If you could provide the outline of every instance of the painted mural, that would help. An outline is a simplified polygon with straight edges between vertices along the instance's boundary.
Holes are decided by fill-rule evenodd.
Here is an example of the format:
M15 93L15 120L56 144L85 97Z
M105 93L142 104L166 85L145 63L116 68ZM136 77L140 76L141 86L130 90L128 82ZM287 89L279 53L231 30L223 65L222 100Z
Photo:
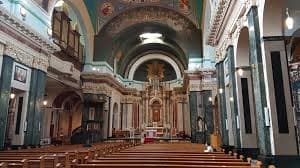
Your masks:
M140 23L147 22L151 22L165 24L174 29L175 30L180 32L185 31L186 34L189 34L189 30L193 28L193 24L190 20L186 19L179 14L175 12L172 10L166 10L165 8L154 6L141 6L143 7L138 7L128 11L124 12L116 17L107 25L106 30L112 35L114 35L127 28L133 25Z
M195 3L195 1L185 0L119 0L117 1L98 1L96 2L98 7L97 18L97 32L98 32L114 17L126 11L137 7L146 6L153 6L151 7L159 6L165 8L171 9L186 16L186 17L194 23L199 27L197 19L196 9L193 9L192 6L197 6L190 3ZM136 13L136 15L135 16L131 16L133 20L133 18L139 18L141 22L142 21L148 20L154 17L147 15L146 16L142 18L143 14ZM160 12L153 11L156 15Z
M100 8L100 12L102 16L106 17L111 15L114 11L114 5L113 7L112 3L108 2L106 2L102 4Z

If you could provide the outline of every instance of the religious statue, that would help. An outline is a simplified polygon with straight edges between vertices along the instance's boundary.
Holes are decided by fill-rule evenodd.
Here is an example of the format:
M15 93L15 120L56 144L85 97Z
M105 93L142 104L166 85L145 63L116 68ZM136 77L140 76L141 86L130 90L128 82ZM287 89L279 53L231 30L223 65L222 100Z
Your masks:
M198 126L198 130L199 132L203 132L207 131L207 126L205 121L200 115L197 119Z

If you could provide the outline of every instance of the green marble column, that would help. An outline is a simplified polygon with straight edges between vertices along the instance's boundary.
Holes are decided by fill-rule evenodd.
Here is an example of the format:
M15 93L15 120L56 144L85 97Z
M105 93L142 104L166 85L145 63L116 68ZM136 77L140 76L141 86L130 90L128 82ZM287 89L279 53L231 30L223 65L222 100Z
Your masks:
M217 74L218 84L218 88L222 88L224 92L221 94L218 93L218 101L219 109L221 120L221 127L222 143L223 145L228 146L229 144L229 140L228 131L226 128L226 123L227 115L226 104L225 90L224 72L224 63L223 61L216 64Z
M0 147L1 149L4 147L5 135L7 119L8 110L9 106L10 93L11 89L11 82L12 76L13 64L14 60L11 57L7 56L3 56L3 63L1 72L0 83Z
M28 102L27 117L27 127L24 138L24 145L39 145L40 143L40 131L41 127L42 115L43 110L42 103L44 99L45 88L46 82L46 73L40 70L36 69L32 69L30 86Z
M202 91L201 94L202 99L202 103L204 107L204 117L206 124L207 129L205 133L206 135L206 141L211 143L210 139L210 135L214 133L214 122L213 109L212 102L209 101L209 97L212 97L212 91L210 90L205 90L207 91Z
M191 132L191 141L192 143L196 143L198 142L197 139L197 119L198 115L197 108L198 104L197 106L197 92L190 92L189 98L190 108L190 116Z
M89 118L89 114L91 103L90 103L92 100L93 99L93 95L91 94L84 94L84 104L82 114L82 122L81 126L83 131L83 137L81 141L81 143L86 144L83 146L88 147L90 146L88 131L87 129Z
M232 117L233 127L235 142L235 147L239 148L241 147L240 134L240 128L237 127L237 122L238 110L237 104L238 104L236 89L237 88L236 83L235 69L234 54L234 50L233 46L229 46L227 50L228 66L229 81L230 89L230 94L233 98L234 99L233 102L230 102L231 109L232 113Z
M252 67L252 75L254 92L255 98L254 97L255 103L256 119L257 129L258 145L261 155L270 155L271 153L270 136L270 132L269 127L265 127L265 123L264 108L267 107L266 92L266 86L265 82L262 58L261 40L258 14L258 10L256 6L252 6L248 14L249 33L250 63Z

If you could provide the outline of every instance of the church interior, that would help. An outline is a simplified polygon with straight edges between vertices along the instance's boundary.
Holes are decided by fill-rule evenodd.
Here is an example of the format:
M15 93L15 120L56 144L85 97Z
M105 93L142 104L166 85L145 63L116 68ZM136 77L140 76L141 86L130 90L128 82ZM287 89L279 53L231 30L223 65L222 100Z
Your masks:
M168 168L190 168L195 167L204 168L300 168L300 2L296 0L0 0L0 167L27 168L88 168L108 167L113 168L151 167Z

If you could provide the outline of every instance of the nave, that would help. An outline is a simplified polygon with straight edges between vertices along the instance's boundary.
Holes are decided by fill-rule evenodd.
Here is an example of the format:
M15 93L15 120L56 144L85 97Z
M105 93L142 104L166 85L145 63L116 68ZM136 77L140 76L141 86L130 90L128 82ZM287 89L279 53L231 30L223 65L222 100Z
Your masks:
M193 144L188 142L168 143L141 144L137 141L133 141L131 142L110 142L95 144L89 148L84 148L78 145L68 145L57 147L40 148L17 150L10 150L0 153L0 167L3 168L11 167L16 168L33 168L37 167L44 168L93 168L103 168L107 167L112 168L146 168L151 167L166 168L170 168L174 167L179 168L190 168L194 167L203 168L217 168L221 167L228 168L261 168L261 162L259 161L252 160L236 153L229 152L227 153L218 148L215 152L209 153L204 153L205 145L199 144Z

